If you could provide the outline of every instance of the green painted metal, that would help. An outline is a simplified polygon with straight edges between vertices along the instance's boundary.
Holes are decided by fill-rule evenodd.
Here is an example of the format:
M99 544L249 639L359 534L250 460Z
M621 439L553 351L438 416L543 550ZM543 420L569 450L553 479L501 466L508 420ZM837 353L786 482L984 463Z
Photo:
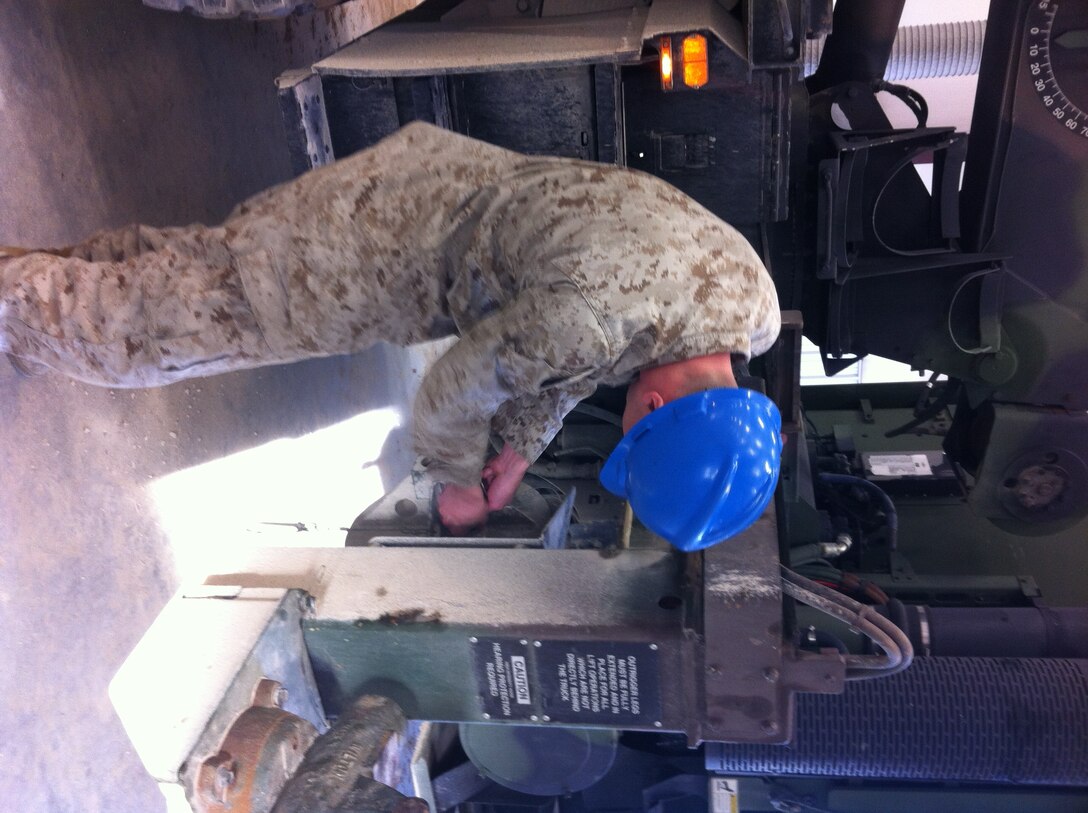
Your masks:
M1011 532L973 510L965 496L941 497L894 497L899 516L900 551L914 570L899 580L927 590L926 580L932 576L956 580L975 577L1010 579L1033 577L1048 604L1074 606L1088 602L1088 582L1082 575L1088 571L1088 521L1083 520L1057 531L1029 537ZM809 417L819 434L832 434L836 427L851 434L858 452L940 450L944 437L919 431L886 439L885 433L910 421L922 384L897 384L806 388L801 396ZM997 452L1005 445L1016 444L1016 430L1010 427L998 441ZM865 423L859 401L867 397L873 408L873 423Z

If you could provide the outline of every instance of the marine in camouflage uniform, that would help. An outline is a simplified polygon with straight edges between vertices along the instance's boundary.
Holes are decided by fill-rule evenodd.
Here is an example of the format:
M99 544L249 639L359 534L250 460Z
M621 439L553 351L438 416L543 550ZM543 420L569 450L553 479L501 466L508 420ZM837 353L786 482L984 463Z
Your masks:
M432 461L437 479L464 485L478 484L491 430L528 461L537 459L571 408L600 384L621 385L645 368L720 352L750 355L766 352L779 332L779 312L773 283L753 249L738 232L663 181L636 171L574 160L521 155L417 122L373 147L244 201L221 226L160 229L138 226L106 232L59 254L38 252L0 262L0 348L86 382L117 387L150 387L196 376L361 350L381 340L403 346L456 333L461 338L426 375L416 401L414 427L417 450Z

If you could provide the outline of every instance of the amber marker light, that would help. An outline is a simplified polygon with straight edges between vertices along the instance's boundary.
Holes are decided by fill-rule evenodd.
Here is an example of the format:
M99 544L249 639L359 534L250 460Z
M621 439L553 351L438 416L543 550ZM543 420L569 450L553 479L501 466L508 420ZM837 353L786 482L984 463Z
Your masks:
M660 73L662 90L673 90L673 62L671 37L662 37L659 39L660 57Z
M695 89L702 87L707 83L709 77L708 46L706 37L699 34L691 34L682 39L681 52L682 72L683 82L685 86ZM664 77L664 66L661 73Z

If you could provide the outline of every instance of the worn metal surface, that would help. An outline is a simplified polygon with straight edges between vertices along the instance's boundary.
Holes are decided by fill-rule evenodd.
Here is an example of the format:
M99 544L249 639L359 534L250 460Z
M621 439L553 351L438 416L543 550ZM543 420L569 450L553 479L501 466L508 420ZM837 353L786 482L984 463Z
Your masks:
M702 555L702 673L692 677L702 684L703 702L695 713L698 734L692 741L785 742L789 738L791 723L788 704L782 703L782 596L779 583L777 526L773 504L752 527L727 542L707 549Z
M234 556L227 555L209 584L277 585L302 588L316 598L315 617L324 621L371 622L433 619L447 625L540 625L545 618L550 625L576 627L623 626L628 622L643 624L648 632L662 628L672 616L656 607L659 597L675 592L678 579L675 554L664 550L597 551L591 550L470 549L436 550L393 548L303 549L271 548Z
M280 708L277 704L282 687L274 681L263 681L258 686L253 706L242 713L234 723L221 744L220 750L201 764L195 775L195 786L191 800L194 813L268 813L288 780L300 765L307 750L318 736L318 731L311 723ZM262 695L262 690L270 688L271 694Z
M599 161L598 134L603 130L607 153L608 142L614 142L616 121L614 113L611 121L598 119L598 87L595 77L598 71L608 72L609 65L562 64L543 68L481 72L435 78L446 81L451 101L451 123L455 130L482 140L524 153Z
M1063 409L1009 404L986 404L975 414L965 408L957 418L955 438L959 458L976 478L968 500L974 510L1010 532L1036 536L1059 532L1075 525L1088 515L1088 414Z
M285 135L294 173L299 175L306 171L333 162L333 153L320 78L310 70L288 71L276 79L276 83L284 122Z
M804 39L810 36L809 30L810 19L806 13L813 10L816 3L787 2L769 3L758 0L745 0L743 16L747 23L746 28L749 59L753 69L792 69L798 65Z
M388 698L365 695L348 705L333 727L313 743L294 776L287 782L273 808L273 813L427 813L429 807L423 800L409 798L374 779L374 766L392 737L404 728L405 718L399 707Z
M527 654L577 645L625 653L634 645L648 646L645 682L648 691L660 686L660 719L637 719L627 727L684 731L693 743L704 739L780 743L790 736L793 691L841 691L841 660L799 655L783 647L782 601L777 574L777 530L771 510L753 528L697 557L687 557L689 573L680 572L684 558L673 552L648 550L590 551L583 550L355 548L340 550L269 550L210 579L227 583L274 584L304 588L315 596L314 615L305 621L306 644L328 709L334 714L361 694L379 692L395 699L414 719L478 721L490 718L480 703L480 655L474 647L497 640L516 653L519 639ZM535 722L548 723L547 708L534 706ZM533 683L534 704L541 685Z
M619 66L612 64L592 66L593 76L597 155L595 159L603 163L624 165L626 154L623 122L623 107L621 75Z
M372 33L316 64L315 69L323 75L363 76L401 76L454 73L472 73L563 64L586 64L605 61L631 62L638 59L642 46L642 33L646 12L643 7L635 6L629 9L570 17L548 17L525 20L472 21L443 23L394 24Z
M471 638L560 642L604 642L624 646L653 644L658 672L646 679L662 687L678 687L685 665L680 654L682 600L680 563L675 553L658 550L598 551L588 550L456 549L365 548L334 550L269 550L222 570L216 581L301 586L316 596L314 616L305 623L306 644L330 714L363 692L380 692L394 698L415 719L477 721L483 719ZM688 715L681 707L688 700L676 688L662 692L662 719L646 721L682 731Z
M271 677L288 690L284 708L323 730L326 724L301 637L300 594L275 587L252 589L230 586L184 590L172 599L125 662L110 685L110 696L135 748L149 773L161 783L194 785L194 773L204 759L218 752L220 743L238 716L252 705L255 690L262 679Z
M843 688L845 666L840 657L799 652L789 641L779 574L780 527L778 510L781 505L784 532L789 534L798 500L811 500L811 483L807 478L808 458L801 425L800 380L801 315L791 310L783 313L783 332L764 361L769 392L782 411L783 429L788 438L785 451L787 459L775 499L754 524L740 534L702 551L701 560L690 563L693 581L701 586L701 616L698 620L702 636L701 671L693 670L702 702L693 715L699 740L744 742L785 743L793 738L794 692L839 693Z

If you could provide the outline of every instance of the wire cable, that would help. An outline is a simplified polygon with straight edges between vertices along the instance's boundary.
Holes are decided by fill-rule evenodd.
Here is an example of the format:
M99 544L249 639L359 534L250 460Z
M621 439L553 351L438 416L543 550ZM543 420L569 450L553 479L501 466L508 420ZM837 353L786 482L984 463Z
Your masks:
M783 591L789 596L842 621L871 639L875 645L884 651L884 655L850 655L846 657L846 680L856 680L889 675L899 671L903 660L902 652L891 637L872 621L863 617L863 613L846 610L837 600L825 599L806 589L787 581L783 585ZM814 582L813 587L828 589ZM858 605L864 609L869 605Z
M957 349L963 353L970 355L978 355L995 352L1000 349L989 345L976 348L967 348L960 344L955 334L952 321L954 307L961 293L968 284L974 280L996 272L997 268L987 268L968 274L961 280L952 297L948 308L947 321L947 328L949 337Z
M782 565L782 590L789 596L844 622L867 637L883 651L884 655L846 655L846 680L859 680L890 676L908 668L913 660L913 648L908 636L895 624L872 608L796 573Z
M919 92L905 85L894 84L881 79L874 81L871 85L873 92L885 91L902 101L915 116L918 128L926 128L929 112L928 105L925 99Z

